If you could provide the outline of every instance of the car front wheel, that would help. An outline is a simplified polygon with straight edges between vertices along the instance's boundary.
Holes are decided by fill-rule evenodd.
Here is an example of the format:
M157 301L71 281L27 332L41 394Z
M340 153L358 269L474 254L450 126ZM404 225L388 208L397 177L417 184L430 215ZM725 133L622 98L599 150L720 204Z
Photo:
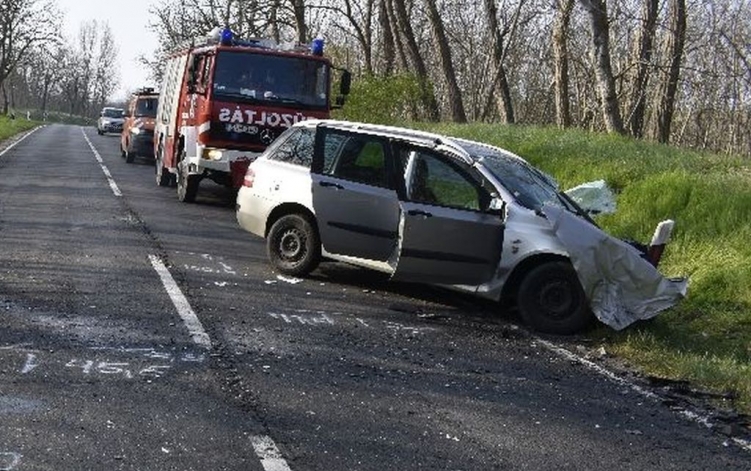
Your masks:
M567 335L581 331L590 324L593 319L586 297L573 267L570 263L563 261L554 261L540 264L529 271L525 276L520 284L517 296L517 305L521 316L525 323L537 331L554 334Z
M267 250L270 261L277 270L286 275L295 276L303 276L314 270L320 262L321 254L320 239L316 228L309 218L301 214L289 214L278 219L272 226L267 237Z

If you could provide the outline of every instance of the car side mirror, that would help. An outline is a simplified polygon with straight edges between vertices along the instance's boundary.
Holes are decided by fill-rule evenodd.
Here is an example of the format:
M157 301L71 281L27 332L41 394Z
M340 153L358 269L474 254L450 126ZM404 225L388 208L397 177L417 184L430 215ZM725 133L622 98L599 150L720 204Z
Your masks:
M505 208L505 203L502 198L497 195L492 195L487 211L492 214L503 215Z

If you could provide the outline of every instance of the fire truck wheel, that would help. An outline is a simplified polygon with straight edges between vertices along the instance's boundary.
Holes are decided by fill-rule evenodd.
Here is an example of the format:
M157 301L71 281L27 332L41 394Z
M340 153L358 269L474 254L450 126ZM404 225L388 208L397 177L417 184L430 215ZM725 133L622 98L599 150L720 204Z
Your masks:
M159 186L163 187L174 186L174 177L163 165L163 161L161 157L163 151L160 145L159 147L155 159L156 182Z
M201 176L199 175L190 175L182 162L178 165L177 192L179 201L189 203L194 202L196 197Z
M303 276L314 270L319 264L321 257L321 247L319 235L312 221L303 214L288 214L278 219L272 226L267 237L267 251L269 259L273 266L283 274L291 276Z

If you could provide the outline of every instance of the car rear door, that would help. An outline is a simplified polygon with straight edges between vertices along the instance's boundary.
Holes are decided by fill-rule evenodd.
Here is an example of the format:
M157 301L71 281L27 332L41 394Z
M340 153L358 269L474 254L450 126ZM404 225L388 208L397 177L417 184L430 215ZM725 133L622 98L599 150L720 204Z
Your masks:
M379 136L334 129L321 126L317 134L315 156L311 171L313 206L323 247L327 253L377 261L385 262L393 255L396 248L399 219L399 205L390 150L387 140Z
M500 211L490 211L491 195L482 185L482 177L475 171L458 163L450 157L434 150L399 144L398 154L403 165L404 186L400 204L400 220L398 246L399 255L392 278L396 280L449 284L480 284L492 278L499 264L503 241L504 224Z

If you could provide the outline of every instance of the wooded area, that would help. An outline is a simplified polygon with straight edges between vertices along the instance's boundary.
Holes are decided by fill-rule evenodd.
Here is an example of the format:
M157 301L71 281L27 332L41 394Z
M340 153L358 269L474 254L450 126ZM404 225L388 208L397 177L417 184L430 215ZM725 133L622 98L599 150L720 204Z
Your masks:
M401 120L438 120L568 126L621 134L695 148L751 156L751 2L744 0L431 0L164 0L147 14L160 41L145 61L158 79L163 55L173 44L205 33L218 25L228 25L240 36L274 37L277 41L308 42L319 35L327 40L327 52L338 65L349 68L362 83L390 82L409 77L418 91L399 111ZM60 38L52 0L0 0L0 84L4 113L10 108L31 108L89 115L107 101L117 87L116 48L107 25L84 24L78 38Z

